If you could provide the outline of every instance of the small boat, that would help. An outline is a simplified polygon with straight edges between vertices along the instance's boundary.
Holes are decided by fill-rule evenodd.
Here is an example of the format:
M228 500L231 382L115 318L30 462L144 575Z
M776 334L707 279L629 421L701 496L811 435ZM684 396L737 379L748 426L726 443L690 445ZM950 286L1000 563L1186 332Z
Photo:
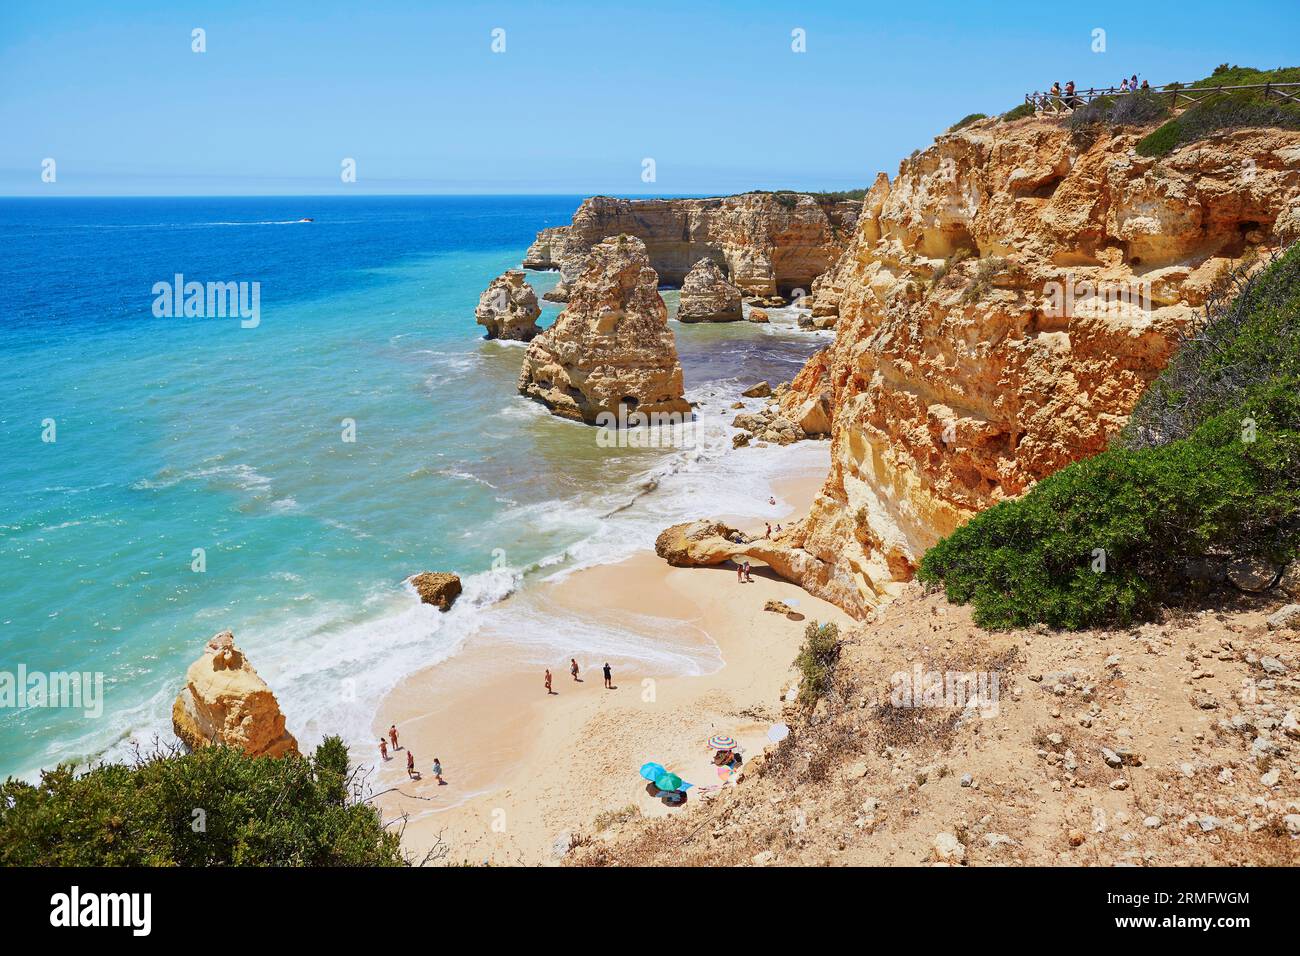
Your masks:
M310 223L314 221L312 218L303 218L297 221L300 223Z

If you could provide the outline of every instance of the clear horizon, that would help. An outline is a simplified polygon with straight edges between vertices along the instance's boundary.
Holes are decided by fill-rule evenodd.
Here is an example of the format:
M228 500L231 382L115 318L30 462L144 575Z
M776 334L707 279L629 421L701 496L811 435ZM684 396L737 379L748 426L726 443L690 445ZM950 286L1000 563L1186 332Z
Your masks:
M271 8L240 0L216 8L148 2L107 14L82 0L51 7L21 0L0 8L0 195L10 197L409 195L720 195L755 190L835 191L865 187L966 114L1005 112L1029 91L1073 79L1081 86L1107 85L1135 72L1154 83L1197 80L1223 62L1267 68L1295 63L1300 9L1292 0L1256 0L1225 21L1208 1L1095 4L1080 12L1016 0L996 10L943 0L925 9L866 10L852 4L724 3L705 8L671 1L651 11L563 1L543 8L503 2L472 9L397 1L372 10L333 0ZM354 162L355 181L342 181L347 161Z

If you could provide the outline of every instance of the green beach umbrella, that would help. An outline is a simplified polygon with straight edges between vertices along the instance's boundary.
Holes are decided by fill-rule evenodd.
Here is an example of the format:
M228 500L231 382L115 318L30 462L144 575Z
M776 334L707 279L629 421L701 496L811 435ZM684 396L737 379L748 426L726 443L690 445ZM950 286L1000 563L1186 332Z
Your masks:
M671 772L667 772L655 780L655 785L659 790L672 792L678 790L682 784L682 779L677 775Z

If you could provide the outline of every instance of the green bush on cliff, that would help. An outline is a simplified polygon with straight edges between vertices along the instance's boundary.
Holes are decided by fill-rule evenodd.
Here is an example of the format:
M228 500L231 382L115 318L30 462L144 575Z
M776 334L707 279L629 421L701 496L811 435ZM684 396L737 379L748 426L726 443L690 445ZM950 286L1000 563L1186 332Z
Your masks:
M1212 95L1191 106L1139 142L1136 148L1140 156L1159 157L1167 155L1180 146L1203 139L1219 131L1252 127L1300 129L1300 105L1265 97L1261 90L1246 90ZM1267 83L1300 83L1300 66L1266 71L1223 64L1212 75L1191 84L1189 88L1202 89L1220 87L1255 86Z
M987 118L987 114L977 112L969 114L950 127L948 132L951 133L961 129L977 121Z
M1150 617L1160 605L1181 600L1202 568L1221 566L1229 557L1284 562L1300 553L1300 248L1298 244L1270 266L1238 281L1207 307L1207 321L1186 343L1139 403L1130 424L1109 451L1061 469L1018 499L1004 502L978 515L924 554L918 576L923 582L942 587L951 601L973 604L976 623L989 628L1021 627L1040 622L1070 629L1126 623Z
M0 865L53 866L374 866L404 864L398 834L385 830L374 808L350 800L347 750L337 737L324 740L311 757L252 758L235 749L214 746L191 754L155 753L130 764L103 764L78 775L69 765L45 772L35 786L10 778L0 788Z
M805 640L794 662L802 676L799 692L800 701L806 705L812 705L827 695L833 686L834 674L840 651L839 627L834 623L821 625L814 620L805 628Z

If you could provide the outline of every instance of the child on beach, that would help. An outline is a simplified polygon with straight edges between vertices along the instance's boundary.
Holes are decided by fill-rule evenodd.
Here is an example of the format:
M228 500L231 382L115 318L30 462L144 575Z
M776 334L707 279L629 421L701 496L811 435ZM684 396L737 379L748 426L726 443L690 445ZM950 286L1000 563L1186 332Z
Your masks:
M398 733L394 724L389 727L388 735L394 750L400 749L398 743Z
M386 741L381 737L379 740L379 749L383 760L387 761L389 757Z
M604 684L605 688L612 689L612 671L610 666L607 661L603 666Z
M432 773L437 781L438 785L445 785L445 782L442 777L442 770L439 758L435 757L431 770Z
M552 689L552 675L549 669L546 669L544 682L546 691L548 695L552 695L554 693Z
M571 659L571 665L570 669L572 677L575 682L579 682L579 665L577 664L576 659Z

